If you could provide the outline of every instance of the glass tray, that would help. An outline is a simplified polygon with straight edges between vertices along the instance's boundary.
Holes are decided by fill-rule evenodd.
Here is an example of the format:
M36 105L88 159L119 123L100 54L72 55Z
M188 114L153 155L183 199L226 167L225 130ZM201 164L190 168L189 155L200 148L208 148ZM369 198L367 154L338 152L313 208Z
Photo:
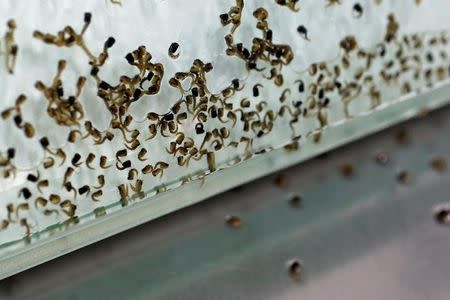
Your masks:
M0 3L0 20L6 20L0 32L4 65L0 64L0 90L4 91L0 126L1 166L0 192L5 200L0 209L0 277L4 277L186 206L261 176L299 162L400 121L425 113L449 102L449 46L447 38L445 10L450 6L445 0L428 3L388 1L325 4L317 1L286 1L284 6L274 1L225 1L218 3L198 1L91 1L87 3L68 1L25 2L12 0Z

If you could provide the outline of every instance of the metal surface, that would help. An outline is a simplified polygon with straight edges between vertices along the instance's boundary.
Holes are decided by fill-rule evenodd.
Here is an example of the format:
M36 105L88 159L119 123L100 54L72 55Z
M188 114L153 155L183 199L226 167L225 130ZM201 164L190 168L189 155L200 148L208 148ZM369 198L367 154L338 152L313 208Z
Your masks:
M279 174L271 175L188 208L158 219L2 281L0 287L1 299L284 299L449 299L450 267L450 227L438 224L433 215L437 205L450 201L450 176L448 171L437 171L431 167L431 159L440 157L450 160L450 108L446 108L426 116L387 130L286 170ZM287 263L297 258L301 265L301 281L293 280L288 271ZM241 218L241 225L236 228L227 225L225 219L228 214ZM389 161L383 166L373 158L381 151L388 155ZM303 205L293 206L289 200L296 195L301 197ZM403 170L409 176L399 176Z

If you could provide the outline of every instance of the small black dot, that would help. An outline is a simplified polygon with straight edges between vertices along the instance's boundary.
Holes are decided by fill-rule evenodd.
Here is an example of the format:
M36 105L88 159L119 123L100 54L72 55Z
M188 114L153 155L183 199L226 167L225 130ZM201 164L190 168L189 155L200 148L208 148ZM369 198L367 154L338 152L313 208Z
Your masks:
M84 15L84 21L85 23L89 23L91 22L92 14L88 12L87 11Z
M109 89L111 87L107 82L103 81L101 81L99 85L99 88L105 90Z
M64 93L64 89L62 87L58 87L57 89L57 93L59 97L63 97Z
M74 96L69 96L67 100L70 105L73 105L75 103L76 99Z
M44 137L40 139L40 143L43 148L47 148L49 146L49 142L47 137Z
M81 158L81 155L77 153L73 156L71 163L74 165L78 163Z
M152 71L147 74L146 79L150 81L153 77L154 75L154 74Z
M266 39L270 41L272 40L273 33L272 30L268 30L266 33Z
M28 181L33 182L37 182L38 178L34 175L32 174L28 174L27 179Z
M229 18L228 14L222 14L219 16L222 23L223 24L225 24L229 19Z
M450 208L448 207L444 207L446 208L441 208L435 212L435 219L438 224L445 225L450 225Z
M179 46L179 44L175 42L171 44L169 48L169 52L173 54L174 53L178 50Z
M131 167L131 162L132 161L128 160L124 162L123 163L122 165L124 169Z
M307 40L308 40L308 32L307 28L303 25L301 25L297 27L297 31L302 37L303 38Z
M197 123L195 126L196 133L199 134L203 134L205 132L203 126L203 124L201 123Z
M134 62L134 58L132 54L133 53L129 53L125 56L125 60L126 59L128 63L132 65Z
M8 159L13 159L15 156L15 149L13 148L9 148L8 147L7 152Z
M17 125L15 126L19 126L21 125L23 120L22 119L21 115L15 115L13 119L15 124Z
M302 268L300 262L297 260L293 260L288 263L288 271L291 278L296 281L300 281L301 280L302 272Z
M232 80L232 84L234 89L238 89L240 84L239 85L239 80L236 78Z
M166 121L170 121L174 120L174 116L173 113L168 113L164 115L163 119Z
M319 99L323 99L325 92L324 94L324 89L320 89L318 93L318 97Z
M356 17L360 18L363 13L363 8L360 3L356 3L355 5L354 3L353 9L355 17Z
M22 191L23 195L25 199L29 199L32 195L28 188L23 188Z
M93 68L92 66L91 73L90 71L91 76L96 76L98 74L99 70L99 68L94 66Z
M298 91L301 93L305 92L304 91L304 85L303 81L301 81L299 82Z
M242 52L242 53L245 58L249 58L250 57L250 53L248 49L246 48L244 48Z
M88 193L89 187L90 186L84 185L83 187L79 188L78 192L79 192L80 195L82 195L86 193L87 191Z
M156 85L153 85L148 88L148 92L151 94L153 94L157 92L158 88Z
M294 207L302 207L303 205L303 198L298 195L294 195L296 196L292 196L289 200L289 204Z
M115 39L113 37L109 37L106 41L104 46L106 47L104 48L111 48L114 44L115 43Z
M257 86L255 85L253 88L253 95L254 97L258 97L259 95L259 91Z
M138 89L137 88L133 94L133 98L136 100L138 100L142 95L142 90Z
M174 42L169 46L169 48L168 53L170 57L174 59L178 58L180 54L180 49L179 51L180 45L178 43Z

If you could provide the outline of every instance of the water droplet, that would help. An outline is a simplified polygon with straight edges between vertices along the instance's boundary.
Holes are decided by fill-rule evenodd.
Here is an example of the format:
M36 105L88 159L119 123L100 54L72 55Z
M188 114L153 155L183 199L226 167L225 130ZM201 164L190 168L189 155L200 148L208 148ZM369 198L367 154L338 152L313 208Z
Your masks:
M405 170L401 170L397 175L397 180L398 182L403 184L407 184L411 183L411 176L409 172Z
M288 262L288 271L289 275L292 279L296 281L300 281L302 278L302 268L301 263L296 259L294 259Z
M303 199L302 197L298 195L296 195L292 196L289 200L289 204L294 207L299 208L297 207L302 207L303 205Z
M236 228L240 227L242 223L240 218L236 216L232 215L230 215L226 217L226 221L227 225L231 227Z
M446 206L441 206L436 209L434 214L435 220L438 224L445 225L450 225L450 205L444 205Z
M431 160L431 167L436 171L441 172L445 172L447 169L447 162L445 158L443 157L436 157Z
M376 163L378 163L380 165L387 165L389 162L389 155L385 152L380 152L376 154L375 159Z
M275 178L274 183L275 185L282 188L287 186L287 179L286 175L282 174L280 174Z
M341 174L345 177L352 177L354 174L354 169L352 164L348 163L344 163L339 167Z

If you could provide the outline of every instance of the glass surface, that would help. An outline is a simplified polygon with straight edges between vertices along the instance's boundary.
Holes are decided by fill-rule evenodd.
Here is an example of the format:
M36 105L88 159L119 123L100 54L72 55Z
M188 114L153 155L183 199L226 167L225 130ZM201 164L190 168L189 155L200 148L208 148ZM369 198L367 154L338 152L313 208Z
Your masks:
M449 73L447 23L448 1L345 1L286 1L284 6L274 1L123 1L119 3L108 1L11 1L0 2L1 40L0 88L2 92L0 134L0 191L3 201L0 207L0 252L4 262L49 243L46 254L36 254L35 263L58 255L192 203L236 185L307 158L360 136L442 105L447 101ZM70 234L73 242L58 248L52 243ZM32 259L19 267L16 260L16 270L33 264Z

